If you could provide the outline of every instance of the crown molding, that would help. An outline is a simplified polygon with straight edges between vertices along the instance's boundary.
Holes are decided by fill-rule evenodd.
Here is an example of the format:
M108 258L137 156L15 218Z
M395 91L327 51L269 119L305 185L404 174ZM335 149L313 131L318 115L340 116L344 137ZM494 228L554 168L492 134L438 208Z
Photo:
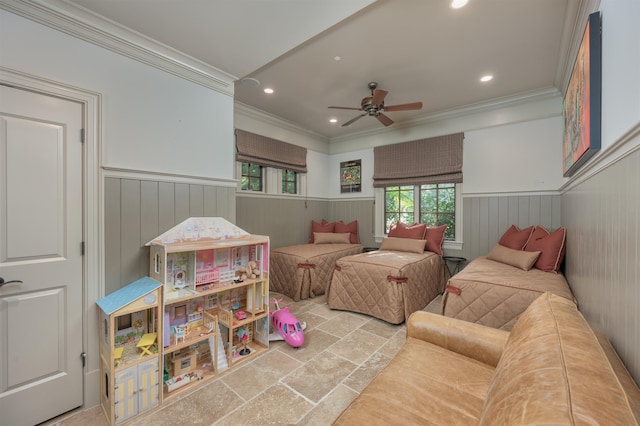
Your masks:
M0 8L51 28L132 59L229 96L233 96L236 77L147 37L135 32L93 13L62 0L0 0Z

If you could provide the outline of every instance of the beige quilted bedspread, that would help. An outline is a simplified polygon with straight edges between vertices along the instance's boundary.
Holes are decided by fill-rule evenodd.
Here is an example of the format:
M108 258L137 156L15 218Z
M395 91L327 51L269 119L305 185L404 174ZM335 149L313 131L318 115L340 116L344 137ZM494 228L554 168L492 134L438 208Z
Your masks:
M342 257L363 252L363 246L359 244L302 244L271 249L270 258L270 289L288 296L297 301L324 294L331 280L337 260Z
M539 296L545 292L550 292L575 302L574 297L563 274L556 274L535 269L526 271L498 262L490 260L485 257L478 257L471 262L461 271L449 279L441 305L443 315L510 331L520 314Z
M443 291L448 275L448 271L442 257L430 252L421 254L395 251L381 250L342 258L336 262L336 270L328 290L327 301L330 308L351 311L370 315L393 324L403 323L413 312L422 309L439 294Z

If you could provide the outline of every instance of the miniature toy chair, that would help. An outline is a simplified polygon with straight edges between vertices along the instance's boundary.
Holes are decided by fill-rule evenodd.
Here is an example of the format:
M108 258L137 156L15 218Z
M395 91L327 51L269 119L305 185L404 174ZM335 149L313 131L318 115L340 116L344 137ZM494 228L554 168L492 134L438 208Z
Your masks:
M176 325L175 327L175 331L176 343L177 345L180 341L181 338L183 343L185 340L186 331L187 327L186 325Z

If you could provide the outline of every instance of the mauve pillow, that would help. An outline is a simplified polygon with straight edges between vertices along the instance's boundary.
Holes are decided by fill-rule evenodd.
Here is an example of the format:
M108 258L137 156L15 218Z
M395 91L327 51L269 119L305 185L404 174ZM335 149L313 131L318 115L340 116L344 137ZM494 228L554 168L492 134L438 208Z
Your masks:
M487 259L493 260L502 263L527 271L531 269L539 257L540 253L539 251L531 252L513 249L504 246L497 243L487 256Z
M409 252L422 254L423 253L426 241L408 238L387 237L382 240L379 250L387 250Z
M314 244L350 244L350 233L314 233Z
M323 218L322 222L324 223L319 223L312 220L311 225L311 235L309 243L314 243L314 233L334 233L334 222L328 223Z
M565 255L566 235L566 228L561 227L550 233L546 229L541 226L536 226L528 243L524 250L532 252L540 251L541 253L534 267L544 271L557 273L559 270Z
M528 227L521 230L514 225L510 225L512 226L503 234L498 243L502 246L517 250L523 250L527 244L534 230L533 226Z
M447 225L447 224L436 227L426 227L425 241L426 240L425 250L433 252L439 255L442 255L442 246Z
M408 226L402 222L398 222L397 225L391 227L388 234L388 237L402 238L407 238L414 239L423 240L425 236L427 225L425 224L415 224L411 226Z
M336 233L346 233L346 232L350 233L350 243L356 244L359 242L358 235L358 224L357 219L345 225L342 221L339 222L335 222L334 231Z

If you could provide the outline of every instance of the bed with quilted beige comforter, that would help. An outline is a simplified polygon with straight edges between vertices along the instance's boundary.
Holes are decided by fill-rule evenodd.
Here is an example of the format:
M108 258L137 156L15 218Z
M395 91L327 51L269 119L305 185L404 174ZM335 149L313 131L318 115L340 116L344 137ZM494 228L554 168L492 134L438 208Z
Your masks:
M360 244L302 244L272 249L270 259L270 290L281 293L297 301L325 294L334 272L336 261L342 257L362 253L364 247Z
M441 256L428 251L417 253L388 250L380 250L341 258L336 263L336 268L328 290L327 301L330 308L367 314L393 324L403 323L413 312L422 309L439 294L443 292L449 273Z
M545 292L550 292L572 301L576 301L564 276L560 273L547 272L534 268L527 271L506 264L491 260L481 256L473 260L461 271L449 279L441 305L443 315L485 325L495 328L510 331L522 312L539 296Z

